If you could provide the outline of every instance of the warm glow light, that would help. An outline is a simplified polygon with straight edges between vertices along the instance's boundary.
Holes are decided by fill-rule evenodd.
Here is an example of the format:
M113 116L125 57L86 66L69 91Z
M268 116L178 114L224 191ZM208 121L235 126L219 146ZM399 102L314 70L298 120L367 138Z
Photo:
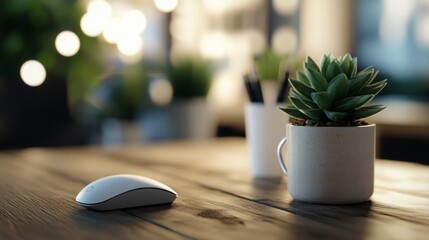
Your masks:
M177 8L178 2L178 0L154 0L155 5L160 11L165 12L170 12Z
M104 26L111 16L112 12L112 8L110 4L103 0L93 0L88 3L87 12L82 17L80 22L80 26L82 30L87 36L94 37L99 36L103 31Z
M117 18L111 18L106 24L106 25L103 31L103 36L106 41L113 44L117 43L118 39L121 37L122 33L122 28L121 19Z
M55 42L55 46L57 51L62 55L68 57L75 55L78 52L80 48L80 41L77 35L74 33L70 31L64 31L57 35Z
M98 36L102 33L105 23L106 22L96 16L88 13L87 13L82 16L80 23L80 26L84 34L90 37L94 37Z
M224 12L229 8L233 1L229 0L204 0L203 3L206 10L212 13L219 14L223 13Z
M122 23L121 23L124 29L124 31L128 32L132 34L138 35L142 33L146 27L147 23L146 17L140 10L134 9L126 12L125 13L122 18Z
M160 106L164 106L170 103L172 99L173 95L173 89L170 83L167 79L163 78L156 78L151 81L149 88L149 94L151 99L154 104Z
M274 10L278 13L282 15L289 15L293 13L297 10L299 4L299 0L274 0L273 3Z
M259 5L263 1L257 0L204 0L203 3L204 8L209 12L213 14L222 14L229 11L242 11L246 9L250 9L254 7ZM288 0L283 0L286 1Z
M209 58L215 59L224 57L227 53L227 49L228 41L224 33L220 32L212 32L204 35L202 35L200 45L200 50L203 56Z
M248 39L249 44L250 46L250 50L251 50L253 54L260 54L265 50L266 46L266 41L265 36L263 32L256 29L249 29L244 32L246 39Z
M176 17L171 21L170 26L170 33L174 39L178 40L179 41L191 41L196 38L197 35L198 37L198 29L194 27L194 28L185 27L193 23L194 19L188 20L187 18L181 17Z
M230 81L233 79L241 79L241 73L233 71L221 71L214 76L212 89L211 90L211 95L212 99L216 104L217 107L225 109L230 108L241 101L241 97L239 93L242 85L240 81Z
M141 37L140 36L132 35L128 35L130 36L122 37L120 38L117 43L118 50L123 54L127 56L130 56L138 54L143 48L143 41Z
M277 53L282 53L280 54L288 53L292 53L297 49L298 45L298 37L296 32L293 28L289 27L283 27L278 29L273 33L272 44L273 50Z
M43 65L39 62L35 60L29 60L24 63L21 67L20 71L20 75L24 83L30 86L35 87L40 85L45 81L46 77L46 71Z
M110 4L104 0L91 0L88 4L87 8L87 12L91 15L97 16L96 17L99 19L104 21L111 17L112 12L112 8Z
M415 29L416 40L419 45L423 47L429 47L429 15L428 13L418 18L416 22L416 31Z

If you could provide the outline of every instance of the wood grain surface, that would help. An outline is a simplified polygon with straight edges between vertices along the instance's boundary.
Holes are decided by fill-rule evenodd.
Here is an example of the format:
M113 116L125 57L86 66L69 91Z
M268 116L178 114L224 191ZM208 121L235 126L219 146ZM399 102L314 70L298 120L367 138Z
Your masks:
M137 146L128 146L112 149L97 147L84 147L48 149L40 148L0 152L0 239L215 239L428 239L429 229L429 166L384 160L376 160L375 193L369 202L353 205L316 205L293 201L287 192L286 179L253 179L250 175L247 148L244 138L225 138L205 141L186 141ZM75 197L84 186L95 179L119 173L138 174L158 180L172 187L180 195L172 205L157 206L102 212L88 210L76 204Z

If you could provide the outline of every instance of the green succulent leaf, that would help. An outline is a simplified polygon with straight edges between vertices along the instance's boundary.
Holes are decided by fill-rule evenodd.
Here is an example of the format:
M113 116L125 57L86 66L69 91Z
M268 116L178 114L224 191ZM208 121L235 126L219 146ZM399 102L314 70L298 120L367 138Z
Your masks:
M370 94L377 95L387 84L387 79L386 79L379 82L369 85L365 86L360 92L360 94Z
M311 97L311 93L315 92L316 91L312 88L299 81L292 78L290 78L289 81L293 88L293 89L297 90L294 92L296 93L302 98L309 101L312 101Z
M280 108L281 110L289 115L294 118L304 120L306 120L310 118L297 109L293 107L287 107L285 108Z
M345 54L342 58L341 56L341 62L347 61L350 62L352 61L352 57L351 57L350 53Z
M298 98L292 96L288 98L290 99L290 100L294 106L298 109L309 109L310 107L306 105L303 101Z
M361 89L367 85L371 80L371 78L373 75L374 70L373 67L369 67L359 72L355 77L355 78L350 79L349 90L348 95L354 96L352 95L357 95Z
M374 72L373 72L370 78L365 86L368 85L372 84L373 80L374 81L377 76L379 72L380 71L376 71Z
M353 58L352 61L352 65L351 72L349 78L350 79L355 77L357 73L357 58Z
M351 76L351 71L353 62L351 61L353 60L350 54L348 53L342 57L341 67L343 71L343 74L344 72L349 79Z
M334 59L329 65L327 68L326 73L325 75L326 79L330 80L332 79L339 74L342 73L341 65L339 61L336 59Z
M332 101L327 91L323 92L313 92L311 95L311 96L313 100L317 105L320 109L324 110L328 110L331 108L332 102Z
M369 94L367 95L355 96L351 97L347 97L340 100L335 103L334 110L339 111L351 111L355 109L360 107L370 101L371 101L374 96L375 95Z
M324 55L321 61L321 72L326 78L326 72L328 67L331 62L333 57L332 57L331 53L330 55Z
M306 75L299 71L297 71L297 79L305 84L309 86L311 86L311 84L307 77L306 76Z
M380 105L374 105L372 106L363 107L358 109L357 109L350 114L350 118L353 119L359 119L368 117L377 113L385 109L386 108Z
M289 79L291 87L289 94L289 100L292 105L282 109L286 113L295 118L304 120L308 124L328 121L332 121L336 122L348 120L354 120L370 116L384 109L381 105L366 106L387 84L387 80L376 81L378 74L371 65L363 70L358 72L357 65L357 59L348 54L338 58L334 58L330 53L329 55L324 55L319 66L309 57L305 60L303 72L297 72L297 79Z
M312 58L308 56L306 59L305 65L308 67L312 68L313 69L318 72L320 72L320 70L318 66Z
M308 109L304 110L300 109L301 112L310 118L314 120L324 121L328 119L327 118L323 110L319 109Z
M344 98L347 94L349 86L349 81L347 77L344 73L340 73L342 74L337 75L329 84L327 91L330 97L333 101Z
M309 80L312 87L314 89L317 91L324 91L327 89L328 85L328 83L324 76L318 71L311 68L306 67L305 70L308 80Z
M349 113L345 112L339 112L325 111L326 116L331 120L335 122L336 121L341 121L345 119L349 116Z
M306 97L298 93L297 92L295 89L292 89L290 92L290 97L295 97L293 98L301 99L299 100L305 104L305 105L310 107L311 108L316 108L318 107L317 104L316 104L310 99L309 99Z
M341 67L343 71L349 79L355 76L357 71L357 59L352 57L350 54L346 54L343 58L342 66Z

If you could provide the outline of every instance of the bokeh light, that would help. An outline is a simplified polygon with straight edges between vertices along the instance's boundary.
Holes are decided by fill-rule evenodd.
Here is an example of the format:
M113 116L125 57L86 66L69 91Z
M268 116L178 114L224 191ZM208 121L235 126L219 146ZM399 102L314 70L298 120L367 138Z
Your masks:
M206 10L214 14L220 14L226 11L232 5L234 1L226 0L204 0L203 3L204 6Z
M103 27L104 29L105 22L96 16L88 13L87 13L83 15L81 19L80 24L81 29L84 34L90 37L94 37L99 36L103 31Z
M123 17L122 18L122 27L126 29L123 30L129 33L137 35L142 34L146 27L147 23L146 17L142 11L136 9L132 9L124 13Z
M205 0L202 2L204 7L207 12L212 14L219 15L223 14L227 12L238 12L243 11L246 9L250 9L263 3L265 1L257 0ZM283 0L286 1L288 0Z
M266 39L264 34L262 31L255 29L249 29L244 32L247 40L248 38L249 45L251 46L250 50L251 50L253 54L258 55L256 54L261 54L266 48Z
M111 18L106 24L106 25L103 31L103 36L106 42L113 44L117 43L117 42L122 34L122 28L121 19L117 18Z
M423 47L429 47L429 30L428 32L429 26L429 13L426 14L418 18L416 22L416 28L415 32L416 36L416 40L419 45Z
M299 0L273 0L273 7L276 12L282 15L286 15L284 16L290 15L297 11L299 4Z
M160 11L165 12L170 12L177 8L178 2L178 0L154 0L154 3L155 5Z
M272 43L273 50L277 53L284 54L289 54L295 52L298 47L298 39L297 32L291 27L281 27L276 30L273 34Z
M209 32L203 35L202 36L200 42L200 50L203 56L209 58L214 59L218 59L226 56L228 47L228 40L226 34L223 32L217 31L213 31L215 32Z
M119 38L118 42L117 43L118 50L123 54L127 56L130 56L138 54L143 48L143 40L140 36L132 35L127 35L129 36Z
M57 35L57 36L55 40L55 46L57 51L62 55L68 57L75 55L79 50L80 48L80 41L77 35L74 33L70 31L64 31Z
M99 19L101 20L105 20L109 19L112 14L112 8L110 4L107 1L103 0L91 0L88 4L87 8L87 12L91 15L95 16Z
M159 106L163 106L167 105L171 102L173 95L173 89L170 82L167 79L159 77L154 79L150 82L149 88L149 92L150 98L155 105Z
M103 0L93 0L88 3L87 12L82 17L80 22L80 26L84 34L90 37L94 37L98 36L102 33L106 23L110 18L112 14L112 9L111 5L107 2Z
M216 102L217 107L224 110L230 108L239 104L242 99L240 94L236 94L241 91L242 84L241 86L241 81L231 81L231 79L241 79L242 73L238 71L232 70L224 70L219 72L214 76L213 81L213 85L211 89L211 97L212 101Z
M40 85L45 81L46 77L46 71L43 65L39 62L35 60L30 60L28 61L27 61L21 66L20 73L21 78L25 84L32 87L36 87Z

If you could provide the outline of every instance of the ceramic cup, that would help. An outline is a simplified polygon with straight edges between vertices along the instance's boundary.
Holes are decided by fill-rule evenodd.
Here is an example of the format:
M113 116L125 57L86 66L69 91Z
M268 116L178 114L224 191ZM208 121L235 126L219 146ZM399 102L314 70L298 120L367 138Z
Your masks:
M314 203L327 204L349 204L367 201L373 193L374 185L375 132L375 125L371 125L355 127L327 127L295 126L289 123L287 126L287 136L280 141L277 151L278 159L282 170L287 177L287 185L289 193L295 200ZM283 160L283 147L286 142L286 166Z
M278 166L276 152L278 142L284 137L284 133L280 129L288 122L288 117L280 110L278 106L272 105L266 105L259 103L250 103L245 106L245 120L246 136L250 157L251 172L254 177L259 178L278 178L282 176L282 171Z

